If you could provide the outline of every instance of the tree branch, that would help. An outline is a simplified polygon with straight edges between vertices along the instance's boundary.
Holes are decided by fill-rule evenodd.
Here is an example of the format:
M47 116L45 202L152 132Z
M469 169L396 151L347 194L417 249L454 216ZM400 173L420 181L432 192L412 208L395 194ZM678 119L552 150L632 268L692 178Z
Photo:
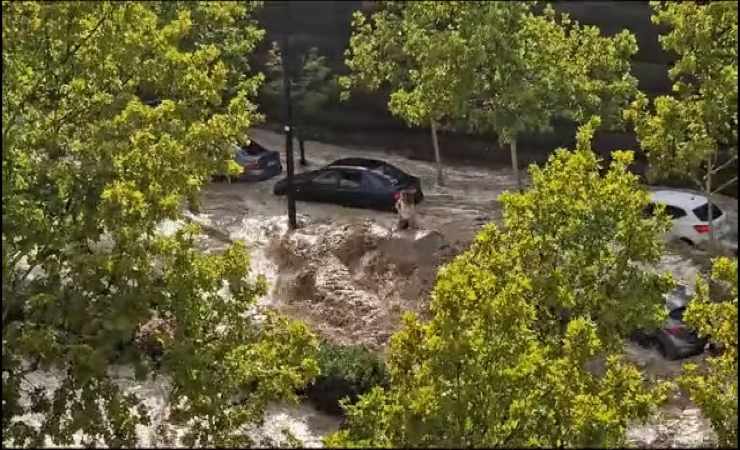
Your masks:
M714 174L718 173L718 172L727 167L739 158L735 155L727 161L714 169L713 169L711 173Z
M500 447L506 448L509 447L509 443L511 439L515 436L516 432L518 432L520 428L521 420L519 420L516 425L502 441Z
M69 59L75 55L82 47L98 30L109 17L109 13L107 12L86 36L71 49L69 49L59 64L56 64L56 67L61 67L65 65ZM41 84L45 79L44 74L49 71L48 63L52 60L51 55L50 47L48 47L49 51L49 56L46 60L46 68L45 73L41 73L33 89L30 90L28 95L19 102L18 111L22 111L27 101L38 92ZM55 72L50 71L55 80L60 79ZM48 35L46 40L48 43Z
M29 253L27 252L28 251L24 252L22 250L18 250L16 254L10 257L10 260L8 261L8 265L7 267L12 270L14 270L20 259L27 254Z
M65 65L68 60L76 54L83 45L89 41L91 37L95 34L102 25L109 17L110 12L108 11L102 16L98 22L88 34L87 36L86 36L69 51L66 54L58 65L59 66Z
M705 190L705 186L698 180L695 178L691 178L691 180L699 190L703 192ZM704 178L706 178L705 176Z
M738 181L738 177L736 176L724 183L719 187L712 191L710 194L713 194L718 192L734 183Z

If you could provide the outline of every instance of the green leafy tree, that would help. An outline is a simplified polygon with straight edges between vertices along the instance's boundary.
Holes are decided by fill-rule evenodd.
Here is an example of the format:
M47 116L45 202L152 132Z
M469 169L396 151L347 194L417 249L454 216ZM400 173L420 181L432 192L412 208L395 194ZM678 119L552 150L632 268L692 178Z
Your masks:
M437 128L452 121L459 116L458 109L467 78L448 64L455 59L462 64L465 54L458 51L461 47L454 28L437 25L437 21L458 25L464 18L456 13L464 2L398 2L389 1L380 3L377 11L368 19L360 11L353 15L353 32L347 52L346 64L351 70L350 76L339 78L345 99L352 88L364 88L373 91L383 88L391 91L388 106L391 112L413 126L430 126L437 170L437 183L444 184L444 178L437 136Z
M347 64L354 73L343 81L346 87L364 86L374 90L384 86L391 88L389 110L413 125L431 124L435 152L439 163L435 126L440 123L460 124L478 132L496 132L501 143L510 145L513 169L520 188L517 146L517 137L525 132L550 131L555 118L566 118L581 124L594 114L604 117L604 126L617 127L621 125L621 110L635 96L637 81L630 73L629 59L637 50L636 40L630 32L624 31L612 37L603 37L595 26L582 26L565 15L558 16L548 5L542 14L534 14L535 2L382 2L381 10L367 19L360 13L356 13Z
M265 291L264 277L251 275L247 250L240 242L218 255L204 255L193 248L198 229L187 225L168 238L156 230L163 220L178 220L183 200L194 197L211 174L226 167L232 145L259 117L252 102L262 77L249 74L242 56L252 51L263 33L251 19L254 3L40 2L3 2L2 273L2 411L3 445L43 446L46 436L56 445L70 445L76 432L83 432L83 443L133 447L136 443L135 425L150 423L147 410L135 395L121 392L110 371L118 365L134 366L138 380L156 372L171 378L169 425L185 425L184 445L248 445L244 427L258 422L268 400L288 397L316 373L316 341L303 325L270 315L260 326L244 315ZM59 388L35 387L29 377L36 369L58 373ZM138 95L144 90L162 101L157 107L145 106ZM25 414L41 413L39 428L28 424Z
M650 198L627 168L632 160L631 152L616 152L607 173L600 176L600 163L589 147L596 121L581 129L576 151L557 150L544 169L532 168L533 186L525 193L502 195L505 213L504 226L488 225L476 238L471 248L441 269L429 304L433 318L425 324L412 314L405 315L403 328L391 340L388 364L391 381L389 389L376 388L347 409L349 426L326 439L330 446L455 447L610 447L622 445L625 429L631 420L647 418L654 407L665 399L669 384L661 383L648 387L640 371L621 358L622 338L636 327L657 326L665 318L663 294L673 285L670 276L646 272L642 266L656 262L661 252L661 235L670 225L664 213L646 218L642 212ZM602 369L593 367L595 361L604 361Z
M291 76L291 95L296 133L298 138L301 157L301 164L306 164L305 155L305 139L308 133L308 118L320 113L325 106L338 99L339 91L336 77L328 66L325 56L321 55L316 47L311 47L298 58L294 68L289 69ZM284 68L280 48L274 41L267 59L267 80L262 89L262 93L271 105L280 105L284 104L283 95L283 74Z
M684 321L698 331L700 335L708 337L723 350L720 355L708 358L708 367L701 369L697 364L691 363L684 366L685 373L681 376L679 383L689 394L690 398L699 406L710 421L719 438L719 447L738 447L738 399L737 395L738 381L738 271L736 259L718 258L713 263L712 279L729 287L728 295L722 298L710 298L710 291L708 283L702 279L697 280L696 296L689 305L684 315Z
M668 73L673 82L673 95L656 97L651 103L642 93L625 112L625 117L634 122L637 136L641 146L647 153L653 177L674 176L690 180L709 198L715 193L737 182L736 175L717 186L715 182L719 172L737 163L738 153L737 127L738 75L737 47L738 43L738 6L736 2L652 2L654 23L667 27L669 31L659 38L663 48L679 57ZM714 240L714 233L710 230L710 237Z
M475 74L468 98L467 119L473 131L497 133L500 145L510 145L512 165L517 185L521 189L517 150L518 137L524 133L552 131L552 123L555 118L567 119L580 124L593 115L602 117L607 128L618 128L622 125L621 111L636 94L637 81L630 73L630 59L637 51L636 39L627 29L611 37L603 36L597 27L581 25L564 14L558 16L548 4L540 15L533 13L534 2L484 2L484 7L472 3L465 5L472 9L463 31L469 52L474 54L465 70Z
M673 284L671 277L644 270L647 265L657 264L662 254L665 242L659 237L670 228L670 221L662 210L654 220L646 220L642 215L649 201L649 195L639 183L639 178L627 169L633 160L633 152L615 150L607 173L600 177L601 163L589 147L594 133L600 125L600 119L594 117L577 131L577 147L575 151L557 150L544 169L531 165L532 187L523 193L504 193L499 198L504 207L503 217L507 238L528 267L535 268L543 276L533 276L534 288L538 295L539 319L545 327L542 336L558 337L557 329L571 316L588 316L599 325L599 338L615 350L621 347L621 338L637 328L649 328L660 323L665 316L663 295Z

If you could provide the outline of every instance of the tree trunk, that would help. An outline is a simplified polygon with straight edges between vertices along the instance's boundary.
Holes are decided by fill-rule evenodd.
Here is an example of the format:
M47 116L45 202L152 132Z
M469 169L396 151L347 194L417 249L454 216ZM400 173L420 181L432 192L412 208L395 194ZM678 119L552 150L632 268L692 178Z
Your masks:
M434 150L436 166L437 166L437 182L440 186L444 185L443 170L441 161L439 148L437 136L437 128L436 124L433 119L431 122L431 131Z
M713 222L713 211L711 197L711 186L712 170L713 170L711 157L709 157L707 161L707 171L705 193L708 203L708 220L709 226L710 248L714 249L716 243Z
M286 123L284 129L286 133L286 152L287 174L287 192L288 214L289 228L291 231L297 229L296 207L294 185L294 164L292 118L291 77L290 64L286 64L289 60L289 53L290 39L289 35L286 31L282 37L282 45L283 81L283 85L285 105L285 115ZM290 22L291 14L290 2L286 2L285 4L287 21Z
M303 133L300 133L298 139L299 139L300 157L300 164L304 166L308 163L307 162L305 158L305 151Z
M520 177L520 173L518 163L517 146L517 142L516 137L511 140L510 145L512 168L514 175L517 188L520 192L523 191L523 188Z

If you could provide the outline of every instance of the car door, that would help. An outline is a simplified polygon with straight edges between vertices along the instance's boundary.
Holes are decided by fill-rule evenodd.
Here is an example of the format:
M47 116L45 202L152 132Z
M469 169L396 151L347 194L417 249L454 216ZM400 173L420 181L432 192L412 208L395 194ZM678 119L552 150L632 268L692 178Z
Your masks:
M666 213L668 214L672 221L672 227L670 232L673 238L678 238L690 236L692 231L693 231L691 222L686 212L683 208L673 205L666 205L665 208Z
M666 232L663 236L665 238L672 239L681 237L684 233L683 232L686 225L681 222L685 220L686 214L684 210L678 207L660 202L660 204L665 208L665 212L671 220L671 229ZM653 215L655 211L656 204L650 201L645 210L645 215L649 217Z
M395 191L390 179L371 172L365 172L363 176L364 189L368 207L383 209L392 209L395 203L394 194Z
M343 169L339 171L339 179L336 194L336 202L344 206L363 207L367 205L367 198L363 183L363 174L361 170Z
M336 191L338 186L339 174L338 170L322 170L312 177L310 181L301 185L299 192L297 193L298 197L304 200L323 202L330 202L335 201Z

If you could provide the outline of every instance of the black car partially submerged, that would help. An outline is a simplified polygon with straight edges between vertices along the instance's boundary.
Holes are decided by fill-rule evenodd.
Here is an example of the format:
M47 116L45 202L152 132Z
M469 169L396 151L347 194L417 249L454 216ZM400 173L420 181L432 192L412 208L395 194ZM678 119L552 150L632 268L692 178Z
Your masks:
M362 158L344 158L336 161L318 170L302 173L294 177L294 185L296 200L325 202L354 207L387 210L393 210L402 190L412 192L416 203L421 202L424 198L419 178L408 174L388 163L378 160ZM284 196L287 192L287 179L282 179L274 186L274 194Z
M659 352L668 360L674 360L684 358L702 353L708 341L706 337L701 337L683 322L683 315L691 299L688 289L685 285L680 285L667 295L665 307L668 313L668 317L662 328L655 330L637 330L631 334L632 339L641 345L646 347L656 345Z

